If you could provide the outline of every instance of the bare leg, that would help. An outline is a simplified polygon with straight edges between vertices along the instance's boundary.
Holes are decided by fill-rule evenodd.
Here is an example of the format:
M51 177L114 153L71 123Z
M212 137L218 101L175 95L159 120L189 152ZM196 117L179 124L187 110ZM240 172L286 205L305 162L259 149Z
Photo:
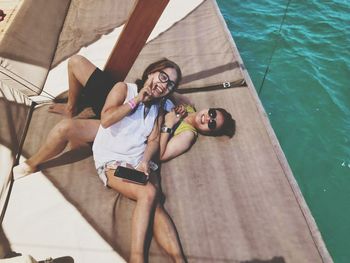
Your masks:
M97 67L84 57L79 55L74 55L69 59L68 64L68 77L69 83L68 96L68 100L67 104L58 103L54 104L49 107L49 111L55 113L61 114L67 117L71 118L77 114L77 101L80 94L81 90L86 84L89 78L96 68Z
M147 230L150 223L150 219L153 214L154 210L157 200L157 191L155 187L150 182L145 185L139 185L131 183L126 182L114 176L114 169L107 172L108 181L108 185L115 190L127 197L131 199L136 201L136 206L132 218L131 249L130 255L129 262L133 263L137 262L137 263L145 261L145 242Z
M158 244L172 257L174 262L186 262L180 243L176 229L174 224L170 217L162 205L158 205L155 212L153 230L155 238Z
M19 178L29 174L37 170L37 166L43 162L46 161L59 154L63 151L69 142L72 142L75 146L79 145L93 141L97 133L100 122L99 120L68 119L64 119L57 124L49 133L47 138L45 142L36 153L25 162L28 169L27 173L21 176L16 174L16 178ZM14 173L16 173L16 167L14 168ZM20 167L21 165L17 166Z

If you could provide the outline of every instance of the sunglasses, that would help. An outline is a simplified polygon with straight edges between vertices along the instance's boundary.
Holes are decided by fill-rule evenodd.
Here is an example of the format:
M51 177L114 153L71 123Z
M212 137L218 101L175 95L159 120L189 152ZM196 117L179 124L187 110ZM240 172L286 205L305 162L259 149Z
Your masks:
M163 71L159 71L159 73L158 78L161 83L165 83L167 84L166 87L170 92L174 89L176 84L175 83L175 82L170 80L169 76Z
M208 114L210 118L209 122L208 123L208 128L211 130L215 130L217 125L215 118L217 117L217 113L216 110L211 108L211 109L208 110Z

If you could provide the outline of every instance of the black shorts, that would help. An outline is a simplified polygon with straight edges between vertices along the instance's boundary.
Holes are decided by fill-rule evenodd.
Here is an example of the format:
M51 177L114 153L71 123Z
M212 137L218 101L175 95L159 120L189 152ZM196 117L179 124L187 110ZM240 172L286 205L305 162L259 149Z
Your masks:
M81 104L83 104L83 107L91 107L96 115L97 118L100 118L101 112L106 100L107 96L115 84L116 83L113 79L108 73L103 71L97 68L91 75L82 91L81 98Z

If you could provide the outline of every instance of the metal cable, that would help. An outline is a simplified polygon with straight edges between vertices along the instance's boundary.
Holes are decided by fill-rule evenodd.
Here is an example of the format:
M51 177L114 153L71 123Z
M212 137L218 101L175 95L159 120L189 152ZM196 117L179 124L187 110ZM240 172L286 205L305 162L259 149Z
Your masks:
M258 94L260 95L261 92L265 82L266 77L269 71L272 60L273 57L276 49L278 45L278 40L279 39L275 40L273 49L269 58L268 64L265 71L262 82L259 89ZM280 34L285 21L287 14L288 10L291 0L288 0L285 10L284 15L279 28L278 33L278 37Z

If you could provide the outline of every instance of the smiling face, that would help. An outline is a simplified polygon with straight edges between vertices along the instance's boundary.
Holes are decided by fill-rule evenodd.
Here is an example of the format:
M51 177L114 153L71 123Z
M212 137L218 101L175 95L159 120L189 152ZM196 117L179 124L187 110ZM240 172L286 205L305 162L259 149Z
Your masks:
M171 92L175 85L177 78L177 73L175 69L173 68L165 68L161 70L154 72L148 75L148 78L152 78L151 90L153 98L158 98L163 97L167 95Z
M195 127L200 133L207 134L220 130L223 126L224 122L224 117L222 113L220 111L212 109L204 109L196 113L195 120Z

